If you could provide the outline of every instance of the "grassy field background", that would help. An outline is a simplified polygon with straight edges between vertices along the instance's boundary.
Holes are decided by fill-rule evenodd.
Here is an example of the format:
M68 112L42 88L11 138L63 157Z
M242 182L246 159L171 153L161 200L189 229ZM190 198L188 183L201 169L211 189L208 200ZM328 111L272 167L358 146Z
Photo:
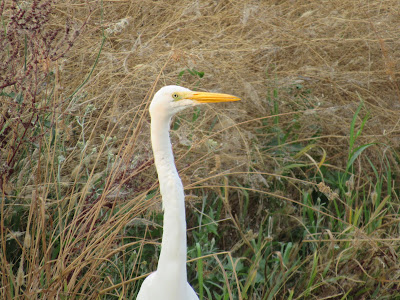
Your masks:
M177 165L187 197L188 249L188 278L202 299L400 299L399 177L400 107L400 3L396 0L370 1L323 0L319 1L206 1L184 0L22 1L4 0L0 2L0 185L1 189L0 206L0 298L5 299L134 299L144 277L156 268L162 232L161 201L151 152L148 107L154 91L164 85L177 84L196 90L231 93L242 98L241 102L200 107L184 112L174 119L171 132Z

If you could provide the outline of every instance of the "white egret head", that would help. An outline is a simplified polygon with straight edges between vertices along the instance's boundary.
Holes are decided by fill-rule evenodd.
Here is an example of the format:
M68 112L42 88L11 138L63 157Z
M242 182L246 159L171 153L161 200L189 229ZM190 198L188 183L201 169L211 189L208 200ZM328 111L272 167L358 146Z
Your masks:
M173 85L162 87L155 95L150 105L150 113L152 118L157 117L171 117L175 114L188 107L194 106L199 104L206 103L226 102L237 101L241 99L233 95L217 93L200 92L192 91L186 88Z

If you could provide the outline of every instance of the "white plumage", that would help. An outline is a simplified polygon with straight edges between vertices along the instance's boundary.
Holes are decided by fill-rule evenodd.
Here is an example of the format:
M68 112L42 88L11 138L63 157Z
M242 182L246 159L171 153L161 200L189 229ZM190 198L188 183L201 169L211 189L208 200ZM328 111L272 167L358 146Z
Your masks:
M186 236L186 226L184 196L183 186L176 169L169 134L169 128L173 115L185 108L203 103L236 101L241 99L231 95L214 93L197 92L178 86L165 86L156 93L150 105L151 125L151 140L153 149L155 164L157 170L162 198L162 203L164 211L164 219L161 249L157 270L145 279L138 294L137 300L198 300L196 293L187 281L186 262L187 251Z

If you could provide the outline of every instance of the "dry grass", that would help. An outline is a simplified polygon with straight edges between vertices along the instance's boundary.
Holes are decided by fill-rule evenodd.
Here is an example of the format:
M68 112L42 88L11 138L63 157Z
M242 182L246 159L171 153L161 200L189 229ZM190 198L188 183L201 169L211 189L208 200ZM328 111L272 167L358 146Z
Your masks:
M198 210L202 195L215 193L223 199L230 237L220 242L219 247L228 253L227 260L252 252L259 260L268 243L258 250L251 243L270 215L274 216L274 241L293 241L286 236L292 229L308 226L299 214L303 191L323 194L332 201L334 191L314 188L323 163L328 170L345 172L351 122L361 99L366 103L358 117L357 125L367 113L370 117L355 144L378 143L365 150L378 172L396 188L397 177L387 178L385 171L386 161L390 162L393 174L398 172L396 149L399 145L400 55L400 7L397 0L377 1L236 1L151 1L112 1L86 2L69 0L56 2L48 27L63 29L68 19L72 29L85 28L65 56L55 61L40 61L40 66L54 74L54 91L44 88L38 95L50 95L48 104L38 104L44 111L52 114L52 131L39 122L37 126L46 133L35 151L21 151L13 174L2 177L2 222L1 293L3 298L55 299L68 298L96 299L108 293L129 299L142 272L154 269L156 258L143 268L142 255L147 244L155 244L145 225L159 209L159 200L145 201L157 187L150 148L147 106L155 90L164 85L178 83L189 88L230 93L242 97L241 103L202 108L196 121L192 122L193 111L179 117L180 128L172 134L178 169L186 187L191 209ZM341 222L341 231L335 232L329 227L289 250L287 256L279 258L282 270L289 270L302 245L309 243L310 254L282 280L289 283L294 275L315 272L319 281L307 281L277 290L272 289L277 278L270 279L270 297L285 298L295 286L294 297L306 299L328 297L340 299L348 292L356 298L363 284L372 290L380 283L382 297L389 295L399 285L398 263L397 214L399 200L394 192L388 202L383 191L381 197L390 208L382 208L374 199L373 169L366 158L357 160L357 176L350 191L364 191L375 210L371 222L382 222L370 233L369 224L360 224L353 215L364 198L359 193L353 208L345 203L346 214L342 218L314 203L306 206ZM18 136L12 131L0 129L1 160L7 161L14 152L11 141ZM127 248L137 268L121 274L115 258ZM275 126L291 133L283 145L269 143L278 132L268 129ZM1 95L2 127L7 122L10 99ZM240 219L247 192L253 217ZM305 145L296 153L276 154L283 148L294 144ZM216 269L226 281L230 280L217 256L209 255L218 262ZM246 284L231 280L243 295L233 295L231 299L243 299ZM146 235L125 239L133 227L139 227ZM179 72L190 69L204 72L204 78L193 76L187 71L180 77ZM21 260L8 261L5 252L20 255ZM196 216L188 213L189 226L198 226ZM302 164L303 168L288 167L287 161ZM9 7L7 2L2 18L7 22ZM119 282L107 270L114 266ZM13 227L13 222L21 225L18 230Z
M230 92L243 98L244 102L226 111L232 119L242 121L264 116L271 111L271 104L265 96L274 89L279 90L281 112L314 108L325 108L313 120L313 124L321 128L327 145L343 144L342 137L348 133L349 123L359 100L357 93L368 103L368 109L374 112L366 134L397 146L398 121L396 104L400 96L398 74L399 45L397 41L399 22L397 17L398 7L394 1L375 2L331 1L324 3L312 2L300 5L287 1L278 1L262 4L250 1L227 1L213 2L183 1L178 6L172 1L131 3L127 1L104 1L104 24L107 38L99 63L93 76L84 89L91 99L78 104L78 108L89 103L98 108L109 105L103 118L121 116L117 121L120 129L128 128L132 118L126 117L126 113L133 114L156 83L157 87L178 82L177 74L183 69L192 68L205 72L200 87L208 90ZM78 86L84 78L76 74L88 74L100 46L100 22L96 17L101 14L99 8L94 13L92 25L68 58L62 63L63 75L61 79L61 86ZM300 97L294 97L293 87L300 83L304 90L312 90L312 95L305 101ZM186 74L179 82L192 88L197 80ZM250 122L249 126L242 126L241 130L251 129L255 124ZM304 128L304 138L308 137L311 129ZM79 18L79 7L76 11L72 16ZM124 130L118 130L117 135L125 135ZM69 11L61 6L60 11Z

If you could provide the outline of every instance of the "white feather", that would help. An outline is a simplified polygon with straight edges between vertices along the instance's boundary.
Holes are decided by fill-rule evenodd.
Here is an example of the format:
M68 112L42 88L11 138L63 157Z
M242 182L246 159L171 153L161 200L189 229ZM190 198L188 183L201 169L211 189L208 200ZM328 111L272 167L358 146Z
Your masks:
M187 281L186 262L187 251L186 240L186 228L184 195L183 186L176 169L169 134L169 128L172 116L176 113L188 106L196 104L188 102L188 100L173 101L172 94L176 92L186 92L191 90L182 87L174 86L168 86L159 90L155 95L150 106L151 122L151 137L155 163L157 170L162 198L164 213L164 219L161 251L157 269L156 271L146 278L141 287L137 300L197 300L199 299L193 289Z
M187 251L186 236L186 226L184 196L183 186L175 166L172 148L169 133L169 128L172 116L185 108L203 103L236 101L241 100L234 96L225 94L194 92L180 86L167 86L160 89L155 95L150 105L151 125L151 139L156 167L157 169L164 212L164 219L161 249L157 270L145 279L138 294L137 300L198 300L196 293L187 281L186 262Z

